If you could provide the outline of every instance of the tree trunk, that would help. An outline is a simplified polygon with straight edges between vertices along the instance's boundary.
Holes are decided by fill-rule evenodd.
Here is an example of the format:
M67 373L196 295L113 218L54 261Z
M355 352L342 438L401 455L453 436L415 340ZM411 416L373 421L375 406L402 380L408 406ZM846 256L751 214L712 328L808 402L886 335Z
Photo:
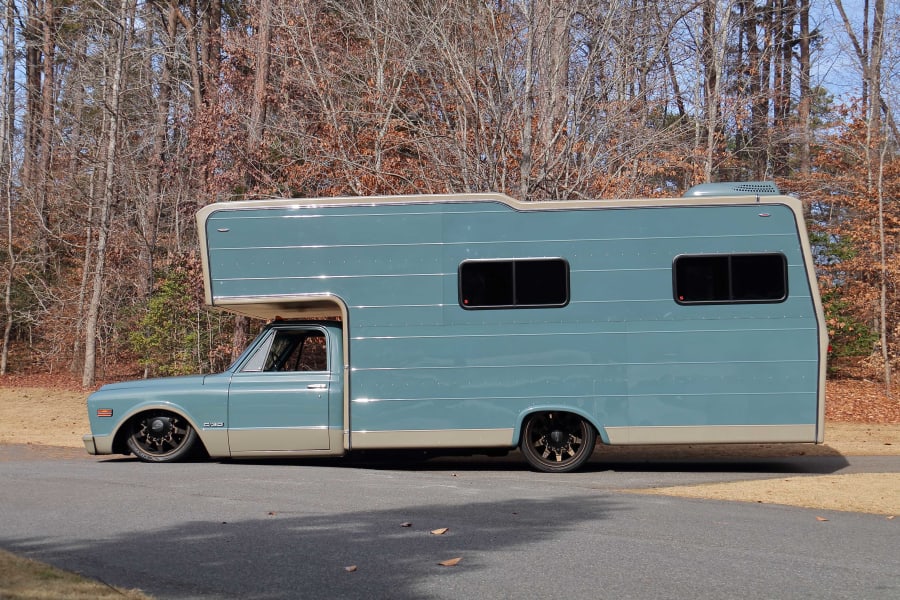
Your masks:
M22 176L24 189L29 196L35 212L35 226L32 241L42 270L46 268L49 260L48 244L49 216L47 201L53 125L54 97L55 3L51 0L28 0L25 24L25 80L26 84L25 143Z
M884 144L879 158L877 186L879 246L880 252L880 296L879 300L881 353L884 366L884 379L886 396L890 398L892 394L892 373L889 348L888 328L888 300L887 295L888 287L891 283L888 268L885 228L884 168L884 155L887 151L887 145Z
M798 107L798 126L800 131L799 162L799 169L801 176L807 176L811 173L810 154L811 137L810 124L811 106L812 102L810 85L811 77L810 14L810 0L799 0L800 4L799 15L800 30L799 43L800 54L799 59L799 91L800 95Z
M40 155L37 192L38 196L37 206L39 222L45 233L50 233L50 209L48 205L50 176L52 160L52 137L55 130L54 121L55 88L54 71L56 17L55 12L55 2L51 0L44 0L44 7L42 29L42 62ZM45 241L42 246L45 251L47 245ZM46 235L41 235L42 239L46 240ZM41 257L46 261L50 257Z
M248 155L252 155L261 141L266 118L267 100L267 88L269 75L271 31L272 23L272 0L261 0L259 7L259 23L257 29L257 42L252 102L248 130Z
M26 11L24 31L25 57L25 98L24 133L24 149L22 165L22 181L25 186L30 187L34 185L34 175L37 171L38 138L39 126L38 119L41 94L41 73L40 24L38 0L28 0L26 4ZM14 6L13 2L8 2L6 6Z
M884 368L883 376L887 395L891 396L891 371L887 316L887 289L891 282L888 269L884 214L885 210L884 185L884 156L887 151L887 143L882 116L882 92L881 79L884 48L885 0L875 0L869 70L871 100L869 124L869 161L872 168L877 169L874 179L878 208L879 248L880 256L880 296L879 301L881 349Z
M270 61L270 52L269 47L271 39L272 15L272 0L262 0L259 7L259 23L256 31L257 39L253 93L248 130L246 155L251 158L256 152L263 137L267 107L267 95ZM249 341L249 321L247 317L237 315L234 320L234 330L232 340L232 358L236 358L244 349ZM257 182L250 180L248 184L248 189L252 189Z
M764 179L766 170L765 163L766 145L765 141L766 119L768 105L762 82L768 82L768 62L766 54L760 47L757 25L759 19L754 0L744 0L742 7L743 18L741 24L747 44L747 53L746 76L749 81L747 89L747 99L750 105L750 122L744 145L751 179ZM771 20L767 14L766 30L771 29Z
M533 131L535 88L535 57L536 51L534 30L536 26L535 2L528 2L526 9L528 28L526 44L524 52L524 69L523 73L524 91L524 107L522 115L521 128L519 183L518 196L520 201L528 201L532 168L533 148Z
M114 55L107 102L109 125L107 133L103 193L100 202L100 210L91 297L89 304L85 328L85 358L81 384L85 387L92 387L95 382L97 342L97 330L102 300L106 253L110 231L110 215L114 198L117 154L117 141L120 117L119 111L120 95L122 85L124 56L129 29L128 25L133 17L134 7L133 0L120 0L118 17L112 26L118 28L118 34L114 46Z
M5 23L5 33L3 42L4 54L3 63L0 67L0 107L4 108L0 121L0 196L5 212L7 262L3 290L4 321L2 343L0 350L0 375L7 374L10 340L14 315L12 301L12 290L16 268L16 256L13 237L14 233L13 197L12 193L13 175L13 148L15 109L15 85L16 63L15 30L16 24L13 3L8 2L3 16Z
M704 165L704 181L711 183L713 176L719 127L719 100L721 80L728 32L728 24L731 14L732 2L727 2L725 7L720 10L719 0L705 0L703 7L703 35L701 51L701 60L704 78L705 122L706 146Z
M197 16L200 21L201 34L200 39L202 75L202 98L209 104L213 104L218 91L220 72L221 40L220 27L222 15L222 0L204 0L202 4L203 8L202 13ZM272 0L263 0L270 3Z
M139 251L139 263L141 267L137 284L138 295L143 298L149 297L153 290L154 272L154 255L159 234L159 217L163 200L163 178L167 160L168 119L171 107L173 59L175 52L175 39L178 21L175 13L179 8L174 3L167 6L162 18L165 28L165 42L161 48L162 56L153 56L149 59L161 58L162 66L158 86L159 90L156 102L156 110L152 141L152 151L150 159L147 196L137 209L138 222L142 240ZM153 40L148 40L147 46L152 48Z

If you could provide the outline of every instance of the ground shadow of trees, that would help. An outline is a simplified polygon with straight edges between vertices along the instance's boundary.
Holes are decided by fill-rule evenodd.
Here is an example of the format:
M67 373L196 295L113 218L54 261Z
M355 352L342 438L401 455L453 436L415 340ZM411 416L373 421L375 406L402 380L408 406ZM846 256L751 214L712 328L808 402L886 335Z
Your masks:
M451 588L462 579L471 585L515 549L549 542L589 521L605 520L622 506L608 497L579 495L545 499L529 499L458 504L411 505L336 513L302 515L284 511L266 511L254 519L166 523L149 517L143 530L104 539L73 540L63 545L36 538L1 544L6 548L114 585L139 588L159 598L241 598L259 600L290 598L365 598L420 599L440 596L438 590ZM456 567L441 567L438 563L456 557L463 558ZM448 528L445 534L435 535L431 530Z

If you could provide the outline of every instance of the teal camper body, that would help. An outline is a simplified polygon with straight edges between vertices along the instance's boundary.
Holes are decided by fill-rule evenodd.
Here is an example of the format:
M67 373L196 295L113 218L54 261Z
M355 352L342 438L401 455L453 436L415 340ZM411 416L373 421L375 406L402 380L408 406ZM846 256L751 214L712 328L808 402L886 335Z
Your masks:
M316 414L295 428L286 414L298 410L288 395L273 403L262 398L271 381L237 393L236 378L249 377L239 364L206 384L232 390L220 413L209 409L205 416L175 410L213 455L340 454L359 449L519 449L534 467L551 472L577 469L590 455L597 439L605 444L823 442L826 333L800 202L765 184L701 186L682 198L648 200L519 202L499 194L262 200L213 204L198 213L208 304L233 312L274 321L262 338L281 328L315 329L325 334L328 360L306 375L305 387L322 393L298 396L297 403L318 402ZM314 441L267 447L263 439L291 439ZM242 410L254 416L243 423L228 423ZM241 394L246 407L226 410ZM251 440L243 452L237 440Z

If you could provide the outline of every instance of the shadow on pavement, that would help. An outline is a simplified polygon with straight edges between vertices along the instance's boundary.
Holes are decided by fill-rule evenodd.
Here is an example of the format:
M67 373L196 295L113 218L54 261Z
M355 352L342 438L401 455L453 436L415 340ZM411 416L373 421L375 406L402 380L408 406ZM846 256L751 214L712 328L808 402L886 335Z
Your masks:
M609 519L624 507L606 495L569 495L547 499L524 499L456 504L415 505L324 515L267 513L262 505L259 518L236 521L202 521L169 525L164 522L151 522L138 534L121 534L113 538L72 540L63 545L39 538L0 542L0 546L52 564L58 564L114 585L139 588L161 598L217 597L270 599L287 598L390 598L398 600L429 597L428 589L451 583L460 569L471 574L496 568L494 553L540 545L586 523ZM462 560L458 567L448 568L437 563L461 556ZM437 528L449 528L441 536L430 532ZM119 581L116 573L127 573L127 581Z
M847 468L850 464L846 457L826 446L813 446L804 444L766 445L746 445L598 447L590 461L579 473L608 471L629 472L767 473L828 474ZM349 468L426 471L529 471L529 467L518 451L511 451L505 456L470 454L466 451L425 452L418 450L403 451L375 451L355 452L341 458L275 459L242 459L233 461L245 464L282 464L306 466L318 465ZM110 462L137 461L133 456L112 455L106 456L89 456L82 449L22 444L0 445L0 460L88 460ZM208 460L200 458L191 462Z

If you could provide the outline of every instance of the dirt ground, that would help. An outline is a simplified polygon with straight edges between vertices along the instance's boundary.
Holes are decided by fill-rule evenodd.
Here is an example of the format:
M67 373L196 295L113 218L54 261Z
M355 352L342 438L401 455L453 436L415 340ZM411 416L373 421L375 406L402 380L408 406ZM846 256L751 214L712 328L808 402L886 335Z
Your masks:
M767 444L609 448L599 449L613 456L652 460L658 459L744 458L811 455L850 456L873 455L900 455L900 388L888 399L877 384L859 381L829 382L825 445L795 444ZM900 513L900 473L785 477L745 482L639 490L634 492L802 506L821 509L863 512L892 516ZM69 384L34 387L31 380L0 378L0 445L22 444L51 447L82 448L81 436L89 431L85 403L86 393Z

